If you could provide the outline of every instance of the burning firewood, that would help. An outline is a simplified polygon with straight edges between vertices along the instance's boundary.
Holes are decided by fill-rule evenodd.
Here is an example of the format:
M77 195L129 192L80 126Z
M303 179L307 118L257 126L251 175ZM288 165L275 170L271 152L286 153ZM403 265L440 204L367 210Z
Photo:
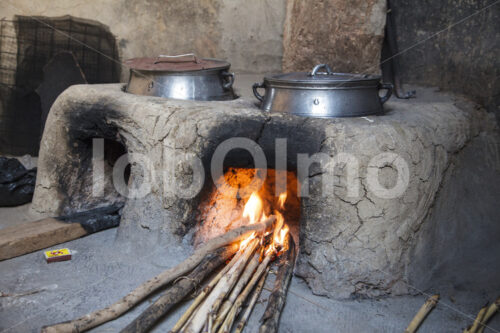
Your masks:
M439 300L439 295L437 294L428 298L424 304L421 307L404 332L405 333L412 333L416 332L418 328L429 313L436 305Z
M275 302L277 311L281 311L295 258L295 247L289 233L289 227L284 222L284 217L276 210L276 223L273 230L268 232L264 235L253 234L241 242L237 256L242 256L226 271L222 277L217 277L209 283L210 288L205 288L201 295L196 299L170 332L185 332L189 333L210 332L230 332L236 319L242 308L243 304L255 288L248 311L244 315L238 329L242 330L262 289L271 261L281 253L285 259L282 263L289 268L284 271L280 287L283 293L283 299ZM262 202L259 196L254 193L245 205L243 216L249 218L251 224L265 217L262 208ZM259 287L255 287L259 282Z
M168 312L172 307L183 299L197 287L209 274L228 260L238 249L234 246L230 246L220 249L206 256L200 264L187 276L182 278L159 297L157 301L150 306L138 317L120 332L125 333L136 333L147 332L154 325L156 321Z
M259 331L260 333L277 332L278 330L280 316L286 299L286 295L293 272L296 256L296 252L294 240L290 233L287 233L284 241L286 252L281 257L279 270L275 282L273 290L268 299L268 303L265 311L261 319L261 325Z
M165 271L141 285L119 301L107 307L71 321L65 322L50 326L42 327L42 333L83 332L116 318L129 310L138 303L153 292L173 281L194 269L203 259L208 254L219 248L249 236L253 232L264 231L272 226L276 218L272 216L259 223L249 224L232 230L223 235L212 239L195 251L193 255L188 258L178 265Z

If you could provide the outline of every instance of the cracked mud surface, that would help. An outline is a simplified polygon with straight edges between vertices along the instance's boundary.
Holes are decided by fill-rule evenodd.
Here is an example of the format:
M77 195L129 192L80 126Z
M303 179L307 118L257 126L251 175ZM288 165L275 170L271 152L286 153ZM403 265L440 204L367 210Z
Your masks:
M302 199L300 240L301 246L295 274L305 279L314 293L338 298L383 296L390 293L398 295L412 292L404 282L408 278L407 269L412 263L411 251L416 245L421 230L440 190L450 165L476 136L494 131L494 122L488 114L461 98L437 93L428 88L421 88L419 98L410 101L392 100L386 105L386 114L381 117L329 119L302 118L261 112L250 100L243 98L228 102L203 102L181 101L130 95L121 91L119 85L93 85L71 87L58 99L47 120L51 130L44 133L33 209L40 213L50 214L99 205L103 198L92 198L87 173L74 171L88 151L75 148L74 132L81 137L103 136L122 142L130 153L141 153L159 170L166 163L179 162L179 154L193 154L201 159L209 177L209 162L218 144L231 137L245 137L256 141L264 151L270 168L275 164L275 138L288 138L288 169L297 168L297 154L325 154L332 157L343 153L355 156L359 164L359 172L354 178L359 181L358 196L346 196L346 168L344 164L331 162L322 168L314 164L304 179L308 181L310 197ZM189 242L198 211L200 195L187 200L157 174L152 183L151 193L144 198L127 201L118 235L119 239L130 242L143 242L144 233L157 245L172 242ZM378 198L369 187L366 177L369 162L377 153L396 153L409 164L409 186L399 198L391 199ZM378 169L380 183L390 187L397 174L392 166ZM176 179L181 184L189 184L192 178L190 168L182 163L176 165ZM140 184L142 178L140 168L135 168L133 157L131 183ZM69 184L79 185L78 198L64 189ZM227 163L247 163L239 155L232 160L229 156ZM324 178L335 180L323 187Z

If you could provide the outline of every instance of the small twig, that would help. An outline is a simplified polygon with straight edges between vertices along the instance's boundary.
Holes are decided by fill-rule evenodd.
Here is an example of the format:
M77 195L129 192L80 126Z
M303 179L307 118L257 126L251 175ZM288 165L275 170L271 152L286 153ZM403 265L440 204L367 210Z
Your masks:
M40 289L30 290L29 291L18 293L6 293L0 292L0 297L21 297L36 294L38 293L47 290L44 288Z
M404 332L405 333L412 333L416 332L418 328L429 313L436 305L439 300L439 295L437 294L428 298L424 304L421 307Z

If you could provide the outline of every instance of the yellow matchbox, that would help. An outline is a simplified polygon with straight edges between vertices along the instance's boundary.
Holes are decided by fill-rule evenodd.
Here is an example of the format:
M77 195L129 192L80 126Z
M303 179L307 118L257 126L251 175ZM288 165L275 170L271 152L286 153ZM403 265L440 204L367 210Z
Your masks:
M64 248L62 249L58 249L47 251L44 252L44 253L47 263L62 261L71 260L71 252L68 248Z

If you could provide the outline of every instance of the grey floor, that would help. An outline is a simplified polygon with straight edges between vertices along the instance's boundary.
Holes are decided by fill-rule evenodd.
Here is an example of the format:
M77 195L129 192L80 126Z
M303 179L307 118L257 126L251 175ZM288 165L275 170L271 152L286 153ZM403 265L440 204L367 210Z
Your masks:
M71 261L47 264L41 251L0 262L0 291L8 296L0 297L0 332L38 332L42 326L71 319L110 304L146 280L182 260L189 252L180 247L161 248L144 255L136 255L133 247L116 239L117 229L111 229L63 244L57 247L69 247L75 254ZM313 295L302 280L293 278L280 324L280 332L402 332L426 298L425 296L410 296L368 300L337 301L323 297ZM464 291L443 297L441 302L425 321L419 332L461 332L488 297L487 295L471 295ZM154 300L154 296L120 318L97 328L92 332L116 332L124 327ZM171 328L189 303L187 302L173 311L155 327L154 332L164 332ZM10 225L14 209L22 218L27 207L21 208L0 208L0 228ZM265 303L256 305L246 332L257 332L259 319L264 309ZM490 323L490 332L500 331L500 315ZM267 287L272 287L272 276L267 280ZM266 300L267 294L265 290L261 297ZM21 295L27 292L36 292L29 295ZM139 250L142 244L134 244Z

